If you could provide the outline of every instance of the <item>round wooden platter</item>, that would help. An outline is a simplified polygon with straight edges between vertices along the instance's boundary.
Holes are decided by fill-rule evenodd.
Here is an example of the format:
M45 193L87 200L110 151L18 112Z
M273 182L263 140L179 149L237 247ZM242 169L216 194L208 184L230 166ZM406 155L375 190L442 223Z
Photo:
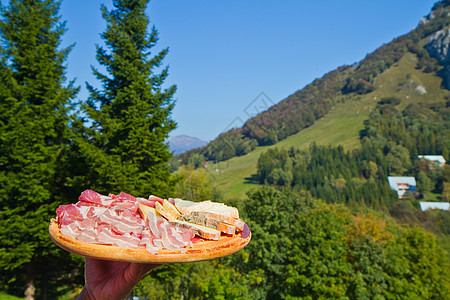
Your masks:
M230 236L222 235L218 241L200 241L193 243L193 247L188 246L184 252L161 249L157 254L153 254L147 251L143 248L126 248L114 246L88 243L63 235L60 231L56 219L52 219L49 228L49 233L53 241L62 248L72 253L83 256L107 260L144 263L176 263L200 261L213 259L229 255L235 253L245 247L250 242L251 236L251 232L247 238L242 238L240 233Z

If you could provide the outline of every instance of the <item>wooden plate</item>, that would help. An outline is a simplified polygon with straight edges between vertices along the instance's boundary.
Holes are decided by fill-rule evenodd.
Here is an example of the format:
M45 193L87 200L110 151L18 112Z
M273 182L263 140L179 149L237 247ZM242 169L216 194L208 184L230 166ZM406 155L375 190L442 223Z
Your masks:
M232 254L244 248L250 241L251 237L251 232L247 238L241 238L241 233L230 236L226 236L222 235L218 241L199 241L193 244L193 249L189 245L184 253L180 253L180 251L164 250L160 250L157 254L153 254L147 251L143 248L126 248L114 246L87 243L64 235L60 232L59 227L55 219L52 219L49 228L49 232L52 239L58 246L72 253L83 256L101 259L127 262L150 263L175 263L200 261L214 259Z

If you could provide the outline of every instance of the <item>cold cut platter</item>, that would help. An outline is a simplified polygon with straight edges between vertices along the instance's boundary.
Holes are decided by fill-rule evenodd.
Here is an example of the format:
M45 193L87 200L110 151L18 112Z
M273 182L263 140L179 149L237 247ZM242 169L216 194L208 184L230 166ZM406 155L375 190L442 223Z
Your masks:
M236 208L219 203L208 201L196 202L179 199L164 199L151 195L148 199L136 197L122 192L118 195L110 194L106 196L90 190L85 190L80 196L77 203L60 206L56 211L56 217L50 221L49 232L52 239L58 246L72 253L83 256L109 260L146 263L167 263L190 262L214 259L232 254L242 249L250 242L251 233L246 223L240 217Z

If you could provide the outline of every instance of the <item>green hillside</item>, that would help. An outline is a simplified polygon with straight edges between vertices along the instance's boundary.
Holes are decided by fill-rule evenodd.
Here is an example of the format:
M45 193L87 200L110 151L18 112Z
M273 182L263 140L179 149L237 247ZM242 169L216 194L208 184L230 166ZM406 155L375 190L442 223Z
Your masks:
M341 100L332 108L330 112L309 127L302 130L298 133L288 137L274 145L258 147L246 155L236 157L214 164L210 164L208 169L213 177L216 185L226 198L242 198L246 192L258 185L251 180L256 172L256 164L261 153L271 148L288 148L293 147L304 149L314 142L320 145L342 145L347 151L360 146L359 133L368 117L370 112L381 98L393 96L400 98L402 101L398 108L402 109L411 103L428 102L443 102L448 91L442 88L442 78L433 73L426 73L416 69L417 56L408 52L403 58L377 77L374 81L375 91L362 95L351 94L339 96ZM427 93L421 94L418 87L423 87Z

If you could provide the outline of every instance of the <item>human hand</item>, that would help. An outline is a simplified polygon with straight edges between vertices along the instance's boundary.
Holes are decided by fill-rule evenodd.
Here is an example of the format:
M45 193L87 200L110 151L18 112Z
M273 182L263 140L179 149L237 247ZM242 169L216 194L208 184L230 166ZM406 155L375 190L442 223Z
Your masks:
M132 290L134 286L138 283L147 272L161 265L159 264L146 264L122 262L102 260L85 257L85 287L77 298L77 300L101 300L105 299L112 300L121 300L126 298Z

